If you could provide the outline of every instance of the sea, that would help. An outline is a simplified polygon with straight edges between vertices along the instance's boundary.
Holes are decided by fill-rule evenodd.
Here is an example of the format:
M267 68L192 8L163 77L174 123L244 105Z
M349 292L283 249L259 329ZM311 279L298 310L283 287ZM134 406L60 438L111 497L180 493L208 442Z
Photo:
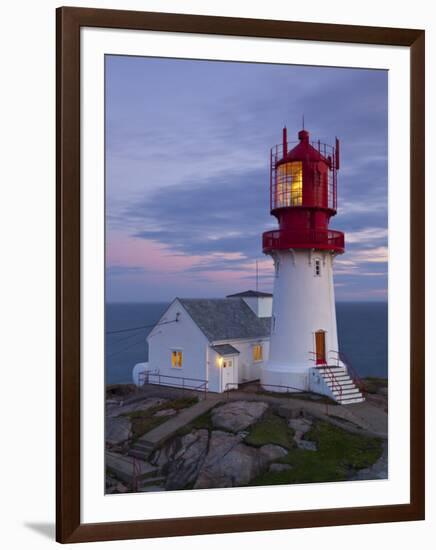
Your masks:
M338 302L336 306L338 330L339 346L360 377L387 377L388 337L388 304L384 302ZM137 363L148 361L148 347L145 339L169 304L165 303L108 303L106 307L106 333L113 333L106 335L106 384L130 383L133 366ZM138 330L124 331L133 328Z

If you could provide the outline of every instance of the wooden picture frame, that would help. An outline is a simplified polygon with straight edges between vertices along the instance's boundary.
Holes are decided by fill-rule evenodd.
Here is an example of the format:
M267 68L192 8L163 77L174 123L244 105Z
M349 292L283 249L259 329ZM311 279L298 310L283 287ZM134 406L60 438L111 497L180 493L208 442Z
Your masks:
M424 519L424 433L424 135L424 31L417 30L203 16L62 7L57 10L57 330L57 503L56 540L63 543L264 530L416 520ZM367 507L197 517L91 524L81 524L80 485L80 312L81 287L80 282L80 213L80 30L84 27L93 27L239 36L401 46L410 47L411 63L411 168L410 179L411 201L411 352L410 360L411 395L411 468L410 503Z

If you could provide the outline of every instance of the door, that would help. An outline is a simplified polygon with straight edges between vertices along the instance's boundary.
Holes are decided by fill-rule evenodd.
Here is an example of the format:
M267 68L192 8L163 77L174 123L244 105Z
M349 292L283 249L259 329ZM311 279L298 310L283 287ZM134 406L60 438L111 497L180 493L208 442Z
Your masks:
M234 376L234 363L233 359L225 359L223 362L223 370L222 368L223 376L223 391L231 390L237 387L235 383Z
M315 333L316 355L316 363L317 365L326 363L326 356L325 335L325 331L320 330Z

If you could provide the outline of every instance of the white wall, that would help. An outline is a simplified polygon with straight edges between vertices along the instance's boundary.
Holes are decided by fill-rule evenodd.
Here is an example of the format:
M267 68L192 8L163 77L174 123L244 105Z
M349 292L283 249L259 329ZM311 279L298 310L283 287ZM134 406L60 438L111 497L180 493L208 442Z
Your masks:
M158 323L175 320L178 313L178 322L159 325L153 328L147 339L149 350L148 369L157 370L162 375L182 378L195 378L201 380L207 380L206 368L207 364L207 355L208 340L193 321L179 301L175 300L169 307ZM182 368L173 368L171 362L171 350L181 350L183 354ZM178 380L164 379L160 382L169 385L179 385ZM187 382L191 385L198 385L198 382ZM210 387L210 391L216 391Z
M232 379L227 382L228 383L238 383L239 356L237 355L224 358L209 346L208 353L208 361L209 383L209 391L220 393L226 391L226 383L223 376L223 361L227 359L233 359L233 364ZM235 389L233 386L229 389Z
M1 405L5 420L2 424L2 441L13 441L13 449L0 457L3 469L2 494L4 502L2 529L2 544L10 550L25 548L44 550L58 547L53 539L55 455L54 451L55 339L54 328L55 262L54 123L55 64L54 58L55 28L54 9L62 3L54 0L25 1L4 3L2 14L4 23L1 37L3 75L14 75L5 79L0 90L2 161L0 165L3 197L0 223L3 265L0 289L3 335L1 354L3 388ZM436 17L428 0L395 3L370 0L361 3L342 0L314 0L310 3L285 2L277 0L247 2L243 0L101 0L63 0L64 5L163 11L334 23L427 28L427 97L436 97L435 47L436 43ZM322 548L365 550L372 547L408 550L419 544L423 549L431 548L436 535L436 476L432 467L436 452L436 436L433 422L427 422L427 507L427 521L231 534L102 543L93 543L92 548L170 550L220 550L224 546L245 546L253 549L269 547L281 548L302 547L308 550ZM436 400L431 398L436 384L435 369L429 368L427 374L427 414L429 419L436 419ZM436 107L430 106L427 125L427 154L436 148ZM436 322L436 285L428 285L428 330L432 335ZM427 207L436 203L436 166L428 162ZM430 253L434 238L427 240L429 276L436 271L436 256ZM436 234L436 217L427 215L430 237ZM22 360L23 341L27 350L31 350L30 359ZM25 383L17 382L18 369ZM26 305L24 318L22 307L17 307L18 302ZM29 450L39 450L31 453L31 469L29 465Z
M315 331L325 330L326 346L326 354L330 350L338 350L336 319L333 280L333 266L332 255L326 251L311 252L306 250L296 250L294 252L284 251L277 252L278 269L274 282L273 317L271 336L271 345L269 361L264 370L262 379L265 384L288 384L297 388L307 389L309 369L313 367L315 346ZM320 260L321 275L316 277L315 270L316 259ZM294 375L292 381L288 374Z
M272 304L273 300L272 297L243 297L243 299L258 317L270 317L272 313Z

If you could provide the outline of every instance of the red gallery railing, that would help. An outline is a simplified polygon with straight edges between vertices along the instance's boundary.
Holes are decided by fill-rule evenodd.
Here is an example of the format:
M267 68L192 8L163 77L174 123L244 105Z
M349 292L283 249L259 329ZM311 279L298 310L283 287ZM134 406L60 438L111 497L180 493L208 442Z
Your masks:
M294 230L274 230L263 233L263 249L264 253L268 253L274 250L280 250L293 248L298 249L311 248L332 250L342 254L345 245L343 232L332 230L306 229Z

